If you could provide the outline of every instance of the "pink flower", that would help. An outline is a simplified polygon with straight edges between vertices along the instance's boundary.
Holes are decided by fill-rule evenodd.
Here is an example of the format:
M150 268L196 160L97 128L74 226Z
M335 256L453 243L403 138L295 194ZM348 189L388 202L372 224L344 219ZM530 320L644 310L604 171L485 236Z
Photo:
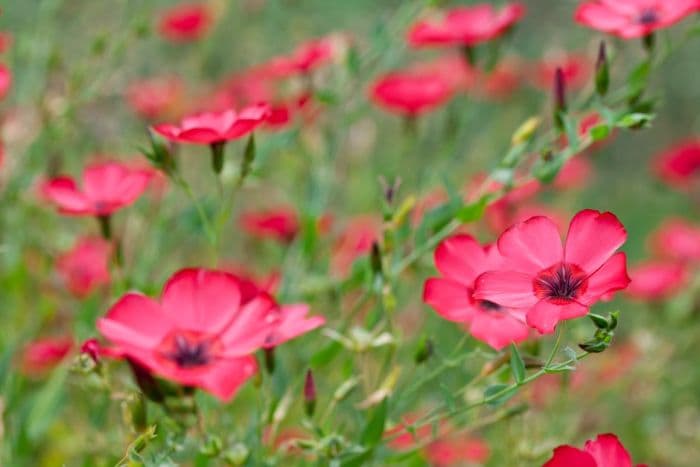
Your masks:
M700 225L694 225L682 219L668 219L663 224L652 237L652 246L659 255L681 261L700 261Z
M444 78L451 86L455 92L462 92L467 90L473 86L478 72L468 64L459 54L454 53L444 55L431 61L416 63L408 69L419 74L429 74L434 73Z
M161 16L158 27L159 32L164 39L174 42L185 42L194 41L202 38L209 29L213 19L206 5L198 3L183 3L170 8L164 11Z
M24 349L21 358L21 368L23 374L30 375L39 375L52 369L62 361L70 351L73 345L73 340L67 336L62 338L45 338L36 340L28 344Z
M264 293L241 305L241 294L237 279L228 273L204 269L183 269L171 277L165 285L159 302L141 294L132 292L125 295L96 323L100 332L116 346L116 351L156 374L184 385L202 388L224 401L230 400L241 385L257 371L256 359L251 355L260 348L278 345L323 324L323 317L305 317L308 308L304 305L278 306L270 296Z
M567 445L563 445L554 449L552 458L545 463L542 467L632 467L632 459L627 451L614 434L601 434L594 440L587 440L583 450ZM636 467L645 467L640 463Z
M343 276L349 273L353 263L355 260L371 251L373 243L379 240L380 232L380 225L378 221L372 217L363 215L351 219L334 246L330 261L330 267L332 272L337 276Z
M572 219L564 246L557 228L551 219L544 217L534 217L513 226L504 232L498 239L498 250L505 260L499 270L484 272L476 281L475 299L490 301L504 307L520 309L525 312L527 323L542 333L551 333L559 321L580 317L587 314L589 308L605 294L626 288L630 281L626 271L626 256L623 252L614 253L626 241L626 231L617 218L609 212L601 213L594 210L583 210Z
M561 190L574 189L580 189L585 187L589 182L592 176L593 168L591 161L583 155L579 155L570 159L564 164L553 182L554 187Z
M135 169L118 162L105 162L90 165L84 170L82 181L82 191L78 189L76 182L72 178L65 176L60 176L44 182L41 188L41 192L45 198L56 205L61 213L68 215L81 216L107 216L121 208L131 205L146 189L153 174L153 170Z
M298 216L293 209L286 207L279 208L258 212L250 212L242 214L240 220L241 226L245 231L254 236L261 238L271 238L277 240L282 243L288 243L292 241L297 234L300 228Z
M493 230L500 232L515 222L515 217L522 204L531 199L541 190L541 185L537 180L532 180L518 185L487 207L485 215L486 221ZM502 184L494 182L490 188L492 192L499 192L502 188Z
M549 92L552 88L554 83L556 70L561 69L563 73L564 79L567 89L578 90L587 84L592 75L594 70L592 62L584 55L572 53L555 53L547 56L535 65L531 73L531 81L533 85L545 91Z
M330 36L317 39L301 44L291 55L277 57L262 65L262 69L274 77L288 77L300 74L308 74L316 68L331 61L335 52L333 40Z
M521 85L522 81L522 66L519 60L513 57L508 57L499 62L490 72L481 74L478 81L477 90L478 95L485 98L495 100L501 100L509 98Z
M490 455L490 450L489 446L483 439L477 438L472 435L462 435L460 436L451 436L436 440L429 444L426 448L426 456L429 461L431 466L438 467L447 467L466 464L485 464Z
M435 46L471 46L497 38L513 26L525 14L525 7L519 3L512 3L496 12L490 4L483 4L459 7L447 11L443 17L435 21L429 19L417 22L408 32L408 42L412 47Z
M448 101L452 97L454 90L453 80L446 78L443 74L433 71L397 71L386 74L378 78L370 89L370 96L377 105L391 112L413 117L432 110Z
M110 243L100 238L92 237L85 237L78 240L71 250L63 254L57 259L56 266L59 274L72 294L80 298L85 297L97 288L110 283L109 264L112 249Z
M656 173L663 181L673 187L683 189L689 188L700 183L700 138L696 138L681 142L664 151L656 157L653 165Z
M10 69L4 64L0 63L0 99L4 98L8 92L11 86L12 82L12 75Z
M442 277L428 279L424 285L423 300L434 308L439 315L448 320L464 324L472 336L498 350L502 349L511 343L524 341L528 337L529 329L524 320L524 311L500 306L492 301L476 299L473 294L476 280L480 273L501 268L502 260L495 246L483 247L470 235L456 235L443 241L435 251L435 260L436 266Z
M183 85L180 79L176 77L162 77L138 81L131 83L126 92L126 99L133 110L138 114L145 118L150 119L161 117L175 110L180 103L183 95Z
M179 125L165 124L159 124L152 126L153 130L170 140L181 143L200 144L215 144L241 138L249 134L266 121L269 114L269 107L266 103L247 107L238 112L231 109L219 112L205 112L183 118Z
M574 18L579 24L626 39L637 38L649 35L657 30L671 26L696 11L698 7L697 0L587 0L577 7Z
M630 270L629 274L632 281L626 291L630 296L642 300L647 300L651 301L667 299L678 291L687 283L688 277L688 273L684 265L673 262L651 261L636 266Z

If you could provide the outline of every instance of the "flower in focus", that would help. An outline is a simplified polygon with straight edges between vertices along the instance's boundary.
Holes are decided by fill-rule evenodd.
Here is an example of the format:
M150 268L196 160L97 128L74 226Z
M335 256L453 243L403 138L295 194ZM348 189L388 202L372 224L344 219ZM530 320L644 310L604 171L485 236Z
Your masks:
M477 278L474 298L495 303L503 307L519 309L525 311L527 323L542 333L551 333L559 321L585 316L591 306L607 293L626 288L630 281L626 271L626 257L624 253L615 251L626 241L626 232L623 226L612 213L584 209L572 218L564 246L554 221L546 217L534 217L510 227L498 239L498 249L504 261L499 270L486 272Z
M70 351L73 346L73 342L71 338L62 337L64 338L45 338L36 340L26 345L22 352L20 368L25 375L40 375L52 369L62 361Z
M72 249L60 256L56 262L56 269L71 293L80 298L85 297L97 288L110 283L109 264L112 248L110 243L100 238L92 237L86 237L78 240Z
M435 251L435 264L442 277L428 279L424 285L423 300L434 308L439 315L445 319L463 324L475 338L499 350L514 342L524 341L528 337L529 329L525 322L524 314L525 310L503 307L491 301L476 299L473 294L477 277L484 272L498 269L503 262L495 246L483 247L470 235L456 235L443 241Z
M614 0L587 0L578 6L574 18L579 24L626 39L644 37L659 29L669 27L698 10L697 0Z
M162 13L159 21L158 30L162 37L167 40L174 42L186 42L198 40L204 36L208 31L211 25L213 19L206 5L199 3L183 3L170 8L166 10Z
M266 121L269 114L269 107L266 103L247 107L238 112L232 109L225 110L220 112L205 112L183 118L179 125L165 124L159 124L152 126L153 130L169 140L182 143L199 144L218 144L237 139L249 134Z
M554 449L552 458L545 463L542 467L633 467L632 460L629 453L614 434L602 434L597 436L595 440L587 440L582 450L568 445L563 445ZM640 463L636 467L645 467Z
M482 4L458 7L446 12L443 17L436 20L428 19L417 22L408 32L408 42L412 47L435 46L473 46L483 42L491 40L503 34L522 18L525 12L525 7L519 3L512 3L497 11L489 4Z
M256 237L274 239L282 243L288 243L292 241L299 231L300 226L298 217L296 213L292 208L284 207L258 212L250 212L242 214L240 219L241 227L250 234Z
M629 274L632 281L626 291L631 297L643 300L655 301L668 298L680 290L687 282L688 278L688 274L684 265L673 262L654 261L650 261L631 268Z
M335 276L344 276L349 272L352 265L355 260L371 251L373 243L377 241L380 237L380 229L379 222L371 216L359 216L350 220L334 246L330 261L330 267Z
M409 70L392 72L379 77L371 87L370 96L377 105L391 112L413 117L431 110L443 104L451 98L455 90L452 80L435 71L420 71Z
M670 258L681 262L690 261L700 262L700 225L694 225L683 219L670 219L665 222L661 226L652 237L652 247L660 256Z
M553 53L545 57L535 65L531 73L531 81L534 86L545 91L550 92L554 82L557 69L561 69L567 89L575 90L580 89L588 83L594 70L593 63L585 56L580 54L558 53Z
M179 78L171 76L172 77L153 78L134 82L130 84L126 92L126 98L129 104L134 111L141 116L147 119L153 119L165 116L177 110L183 95L183 84Z
M685 189L700 184L700 139L692 139L679 143L664 151L655 158L654 163L654 168L658 176L665 182L674 188Z
M256 359L250 354L264 347L277 345L323 324L323 318L317 317L306 318L307 305L278 306L270 296L263 293L244 304L241 303L241 293L237 280L228 273L212 270L191 268L182 270L173 275L164 286L160 302L139 293L128 293L112 306L105 317L98 320L97 326L101 333L115 345L115 351L158 375L184 385L202 388L224 401L230 400L242 384L257 371Z
M4 98L8 92L11 86L12 82L12 75L10 69L4 64L0 63L0 99Z
M60 212L67 215L82 216L107 216L121 208L131 205L147 188L150 180L153 175L153 170L135 169L118 162L105 162L90 165L85 168L82 179L82 192L78 187L76 183L71 177L61 176L49 180L43 183L41 190L42 196L57 206Z

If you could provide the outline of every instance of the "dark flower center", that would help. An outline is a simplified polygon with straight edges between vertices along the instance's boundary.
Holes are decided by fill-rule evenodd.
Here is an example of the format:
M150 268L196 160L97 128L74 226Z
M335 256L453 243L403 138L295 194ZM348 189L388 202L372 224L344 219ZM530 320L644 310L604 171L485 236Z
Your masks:
M478 300L477 304L481 310L485 311L498 312L502 310L502 307L498 304L494 302L487 300Z
M211 356L208 342L204 341L194 342L181 335L176 335L174 339L172 351L166 353L165 356L177 364L180 368L191 368L206 365L211 361Z
M567 263L560 263L539 272L533 282L533 289L536 296L541 299L547 299L559 304L565 304L573 301L586 291L587 287L587 274L579 267L573 264Z
M641 13L638 17L637 22L642 25L651 25L656 24L659 20L659 15L657 11L651 8L647 8L641 12Z

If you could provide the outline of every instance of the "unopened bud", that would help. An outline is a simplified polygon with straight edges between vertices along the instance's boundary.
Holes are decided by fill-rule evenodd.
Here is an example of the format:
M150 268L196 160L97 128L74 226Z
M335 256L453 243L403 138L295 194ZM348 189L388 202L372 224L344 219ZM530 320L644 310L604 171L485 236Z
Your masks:
M92 338L87 340L81 345L80 349L81 353L86 355L90 357L95 364L100 364L100 346L98 342L95 338Z
M377 242L373 242L371 250L370 262L372 270L375 274L380 275L382 274L382 262L381 251L379 246Z
M264 357L265 367L269 374L273 373L275 369L275 347L267 347L263 349Z
M607 93L609 86L609 68L605 41L601 41L599 48L596 66L595 84L597 93L601 96L603 96Z
M215 142L210 145L212 157L212 167L214 171L217 175L221 173L223 169L224 161L224 156L225 142Z
M414 356L414 361L418 364L422 363L429 359L432 355L434 351L434 347L433 342L430 338L422 337L419 342L416 352Z
M563 129L563 121L562 116L566 111L566 85L564 71L559 67L555 70L554 89L554 119L556 127L561 130Z
M304 389L303 393L304 397L304 404L305 412L308 417L312 416L315 410L316 402L316 388L314 379L312 371L309 369L306 374L304 385Z

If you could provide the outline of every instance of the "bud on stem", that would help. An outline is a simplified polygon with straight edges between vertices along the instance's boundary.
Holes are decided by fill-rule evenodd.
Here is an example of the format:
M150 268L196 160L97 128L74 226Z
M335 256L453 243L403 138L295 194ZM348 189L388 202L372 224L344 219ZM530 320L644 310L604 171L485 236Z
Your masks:
M311 369L308 369L306 375L304 385L304 389L303 393L304 397L304 406L306 415L309 417L313 416L315 410L316 402L316 388L314 378Z
M265 366L269 374L273 373L275 369L275 351L274 347L263 348Z
M601 97L606 95L609 88L609 68L606 47L606 43L602 40L599 47L597 62L596 63L596 72L595 79L596 91Z
M563 119L563 115L566 111L566 86L565 77L562 69L558 67L555 72L554 87L554 122L556 127L562 132L564 128Z
M223 168L224 162L224 151L226 142L215 142L210 145L212 156L212 167L214 171L217 175L221 173Z

